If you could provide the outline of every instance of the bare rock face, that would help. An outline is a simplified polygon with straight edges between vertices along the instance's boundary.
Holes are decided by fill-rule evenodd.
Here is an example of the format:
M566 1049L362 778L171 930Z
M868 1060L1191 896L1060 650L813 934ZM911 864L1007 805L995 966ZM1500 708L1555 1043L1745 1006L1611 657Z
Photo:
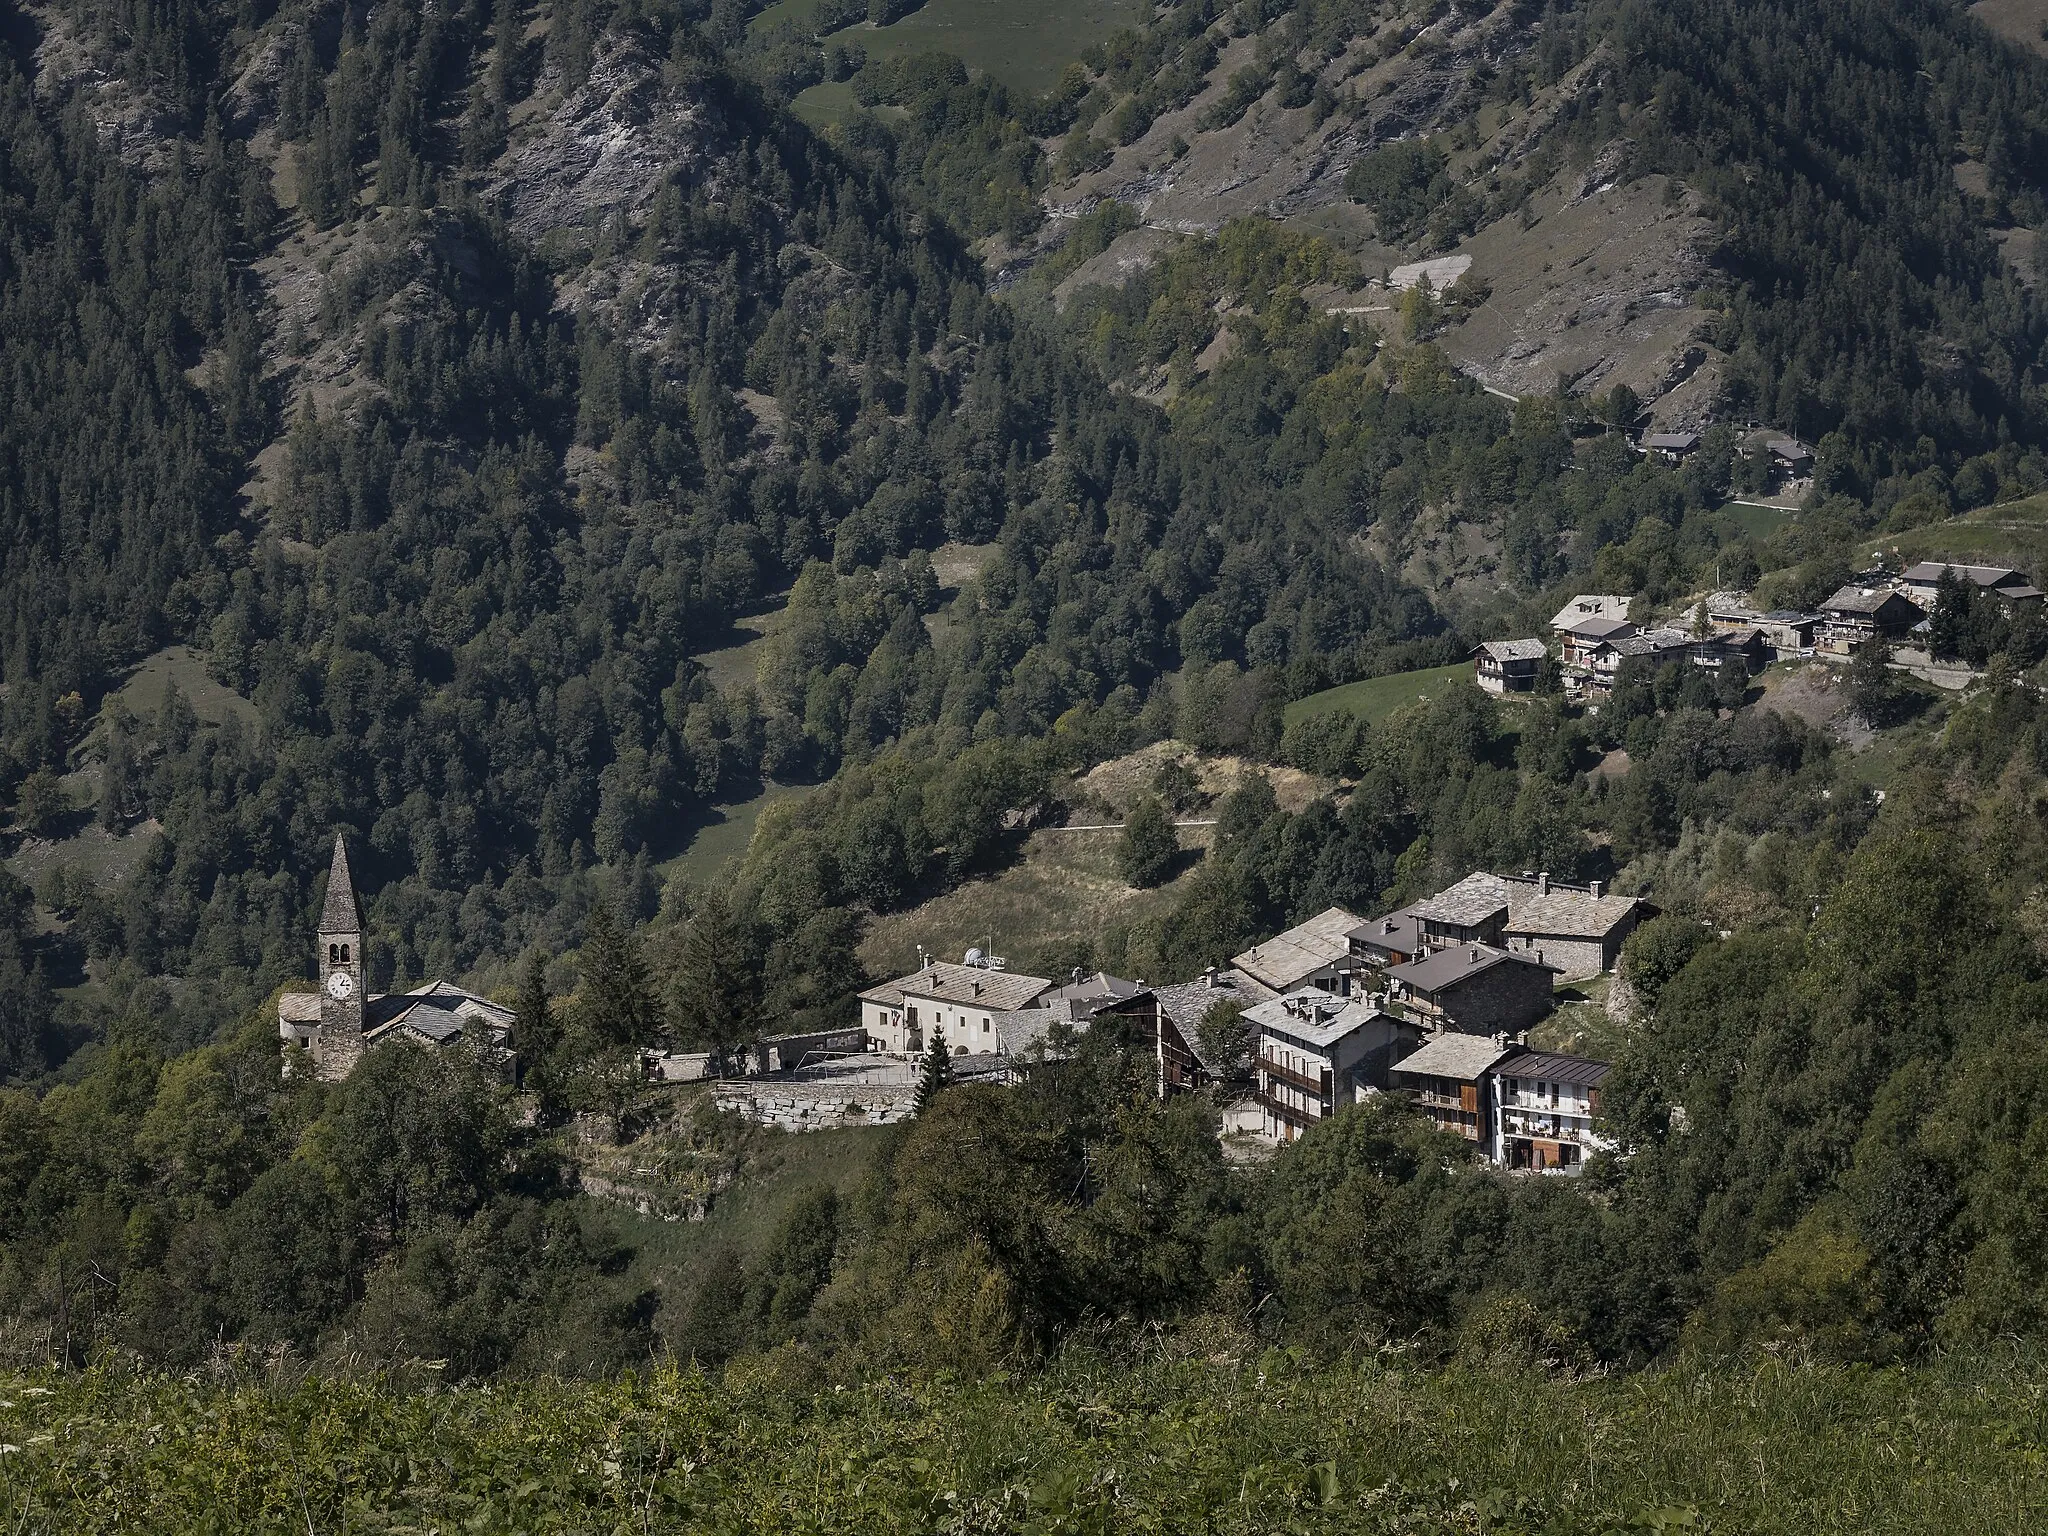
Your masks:
M503 157L488 192L515 232L531 241L561 227L594 228L616 213L635 219L644 215L661 189L673 181L683 186L720 181L731 142L715 107L664 81L661 64L637 38L608 35L586 81L538 124L539 129Z

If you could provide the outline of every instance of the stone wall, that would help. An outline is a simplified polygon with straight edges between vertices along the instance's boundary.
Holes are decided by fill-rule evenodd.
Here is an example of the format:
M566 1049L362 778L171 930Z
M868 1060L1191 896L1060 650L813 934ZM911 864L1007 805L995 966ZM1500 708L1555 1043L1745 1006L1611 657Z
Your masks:
M734 1112L749 1120L794 1132L896 1123L911 1116L915 1093L915 1084L844 1085L756 1079L722 1082L714 1092L718 1108Z

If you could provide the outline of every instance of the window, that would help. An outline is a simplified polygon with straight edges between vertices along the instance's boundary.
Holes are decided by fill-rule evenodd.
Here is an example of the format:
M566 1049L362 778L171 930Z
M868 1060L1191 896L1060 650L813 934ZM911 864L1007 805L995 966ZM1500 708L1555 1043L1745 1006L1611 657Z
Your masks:
M330 965L338 962L339 956L338 946L331 944L328 947L328 960Z
M341 963L346 964L350 963L350 946L345 943L340 946L340 957Z

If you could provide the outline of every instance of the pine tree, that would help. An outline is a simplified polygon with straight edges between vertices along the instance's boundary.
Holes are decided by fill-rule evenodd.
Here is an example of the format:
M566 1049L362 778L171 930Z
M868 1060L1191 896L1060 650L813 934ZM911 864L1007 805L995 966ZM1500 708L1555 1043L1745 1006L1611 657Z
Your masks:
M649 1042L656 1033L648 969L635 938L622 927L607 903L600 902L592 909L579 959L581 982L577 1002L581 1025L594 1040L610 1045L633 1046Z
M942 1029L935 1027L921 1065L921 1072L914 1099L913 1112L914 1116L922 1116L939 1095L951 1082L951 1066Z
M757 1037L761 1022L761 971L759 955L744 922L731 909L722 891L714 888L704 894L684 933L671 993L671 1019L679 1038L716 1048L743 1044Z
M559 1121L566 1108L560 1070L561 1027L548 996L545 956L537 950L530 954L522 972L516 1004L517 1021L513 1043L525 1085L539 1098L539 1119L544 1126Z

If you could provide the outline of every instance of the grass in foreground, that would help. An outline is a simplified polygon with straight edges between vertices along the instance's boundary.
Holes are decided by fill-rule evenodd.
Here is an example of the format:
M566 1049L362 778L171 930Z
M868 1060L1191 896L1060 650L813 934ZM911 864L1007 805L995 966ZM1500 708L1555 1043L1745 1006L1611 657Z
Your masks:
M1277 1353L1248 1364L1066 1365L1043 1375L975 1384L872 1382L840 1389L810 1380L803 1358L786 1352L713 1381L673 1367L598 1386L554 1381L404 1394L375 1379L225 1386L104 1374L0 1382L0 1525L11 1532L450 1531L1501 1533L1687 1530L1753 1533L2023 1531L2048 1510L2048 1441L2037 1360L1975 1358L1908 1371L1767 1364L1567 1382L1538 1376L1409 1370L1377 1362L1315 1371Z
M1394 712L1456 683L1473 681L1474 670L1471 662L1459 662L1451 665L1365 679L1306 696L1287 705L1285 715L1286 723L1340 709L1346 709L1371 725L1380 725Z

